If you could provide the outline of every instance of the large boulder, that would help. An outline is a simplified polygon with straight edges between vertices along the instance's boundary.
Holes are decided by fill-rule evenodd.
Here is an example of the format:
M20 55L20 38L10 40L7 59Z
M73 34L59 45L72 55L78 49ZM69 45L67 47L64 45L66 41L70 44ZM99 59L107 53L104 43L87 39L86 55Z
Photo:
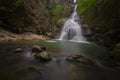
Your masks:
M35 59L42 62L46 62L52 60L51 56L46 52L48 51L44 51L35 55Z

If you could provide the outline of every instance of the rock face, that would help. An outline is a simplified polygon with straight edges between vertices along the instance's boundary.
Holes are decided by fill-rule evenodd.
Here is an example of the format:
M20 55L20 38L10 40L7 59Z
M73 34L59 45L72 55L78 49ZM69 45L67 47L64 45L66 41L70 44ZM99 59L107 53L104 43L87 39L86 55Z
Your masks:
M24 5L28 15L32 21L32 22L34 26L34 28L35 28L37 33L43 33L47 32L47 28L48 30L50 20L49 19L50 15L49 17L49 13L46 7L47 3L46 5L45 1L41 0L24 0L23 3L24 1Z
M54 31L55 32L57 27L56 24L59 19L68 17L71 13L72 9L73 0L8 0L10 1L5 0L1 0L0 3L0 27L2 27L17 33L31 32L39 34L44 34L45 36L47 32L52 32L52 35Z
M84 34L88 40L88 41L95 42L99 44L107 47L112 51L113 51L113 49L118 45L116 44L120 43L120 26L119 28L120 24L119 25L120 17L120 9L118 8L120 8L119 4L120 6L119 0L110 1L108 0L104 1L106 0L96 0L95 4L83 13L81 14L82 16L82 20L83 28L87 28L86 31L85 33L84 31ZM114 54L116 54L115 52ZM79 8L78 9L79 11Z
M49 39L49 37L41 35L33 34L35 33L27 32L22 34L18 34L11 32L5 30L0 28L0 41L10 41L23 40L44 40Z
M1 2L0 9L0 13L1 11L0 15L1 21L0 20L2 27L4 27L13 31L16 32L20 33L27 32L42 33L49 25L49 13L47 12L45 4L40 0L13 0L7 1L2 0Z

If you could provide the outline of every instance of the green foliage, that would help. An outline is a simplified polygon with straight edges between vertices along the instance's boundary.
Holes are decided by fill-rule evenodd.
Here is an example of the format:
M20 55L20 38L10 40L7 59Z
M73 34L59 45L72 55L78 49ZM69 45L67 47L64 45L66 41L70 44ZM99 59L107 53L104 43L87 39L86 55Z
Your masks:
M63 13L62 12L62 7L59 5L58 5L54 7L52 12L53 14L54 15Z
M19 6L23 4L23 0L16 0L15 5L15 6Z
M77 0L78 6L77 12L80 14L84 13L86 11L90 8L92 7L92 4L93 6L96 2L96 0Z
M62 14L62 9L63 9L61 5L57 5L55 4L52 10L52 15L51 24L51 28L53 32L54 30L54 26L57 21L61 18Z

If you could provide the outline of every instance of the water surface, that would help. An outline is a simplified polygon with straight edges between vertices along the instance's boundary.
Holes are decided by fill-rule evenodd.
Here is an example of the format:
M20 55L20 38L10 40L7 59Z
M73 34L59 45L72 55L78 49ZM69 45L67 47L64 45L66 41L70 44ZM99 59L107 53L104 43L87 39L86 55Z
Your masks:
M66 56L73 54L80 54L85 55L85 56L94 60L98 60L98 61L109 57L109 53L105 48L98 46L94 44L88 43L81 43L68 41L64 41L52 40L53 41L42 42L38 41L34 42L30 41L9 42L0 43L0 80L120 80L120 69L118 68L106 67L102 67L97 65L85 63L75 62L68 62L64 60ZM38 45L47 47L48 52L52 55L53 59L52 61L45 63L37 62L39 61L35 60L33 56L30 56L31 50L31 45L33 45L34 44L38 44ZM18 48L19 47L20 47L25 50L24 51L19 53L14 53L14 49Z

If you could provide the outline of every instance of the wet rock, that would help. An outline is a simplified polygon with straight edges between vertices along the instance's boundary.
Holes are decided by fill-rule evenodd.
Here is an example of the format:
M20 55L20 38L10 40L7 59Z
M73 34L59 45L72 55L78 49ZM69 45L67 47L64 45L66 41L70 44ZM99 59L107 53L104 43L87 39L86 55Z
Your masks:
M48 51L44 51L35 55L35 59L42 62L46 62L52 60L51 56L46 52Z
M41 47L37 45L33 45L32 49L32 53L37 53L42 52L42 51Z
M52 60L51 55L50 57L50 53L49 55L47 51L46 52L46 47L41 47L41 51L40 51L34 55L35 59L41 62L46 62Z
M23 52L23 49L21 48L17 48L13 51L16 52L14 53Z
M73 55L66 57L66 59L64 60L71 61L79 62L90 63L95 63L93 61L82 55Z

